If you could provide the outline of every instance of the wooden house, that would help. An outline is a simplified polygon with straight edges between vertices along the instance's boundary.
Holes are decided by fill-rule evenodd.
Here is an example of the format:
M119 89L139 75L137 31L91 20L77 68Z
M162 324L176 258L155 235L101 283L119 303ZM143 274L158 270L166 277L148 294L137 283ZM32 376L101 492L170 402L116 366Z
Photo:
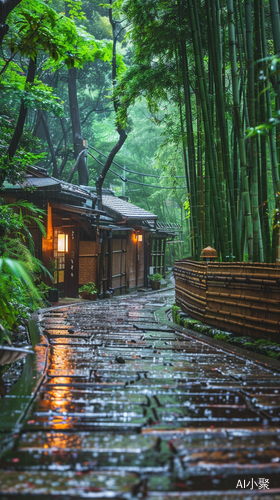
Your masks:
M42 261L46 268L50 269L55 265L55 285L58 289L60 296L77 297L79 284L79 253L80 241L86 238L96 239L100 212L95 209L95 200L88 192L74 185L56 179L48 175L43 169L37 168L28 169L24 180L20 184L10 185L5 183L1 195L8 204L20 200L27 200L45 211L45 217L46 237L43 237L37 226L29 227L35 244L35 255Z
M6 184L0 195L8 203L24 199L45 210L46 237L42 237L38 227L29 228L34 238L36 255L48 269L55 266L55 284L61 297L78 297L79 286L92 281L98 286L100 296L104 297L111 293L122 294L148 285L148 275L158 271L165 275L164 255L166 241L174 238L174 231L167 227L158 224L156 215L115 196L112 191L104 189L102 193L102 211L96 208L97 198L95 188L76 186L51 177L45 170L38 168L31 168L27 172L23 182L15 185Z

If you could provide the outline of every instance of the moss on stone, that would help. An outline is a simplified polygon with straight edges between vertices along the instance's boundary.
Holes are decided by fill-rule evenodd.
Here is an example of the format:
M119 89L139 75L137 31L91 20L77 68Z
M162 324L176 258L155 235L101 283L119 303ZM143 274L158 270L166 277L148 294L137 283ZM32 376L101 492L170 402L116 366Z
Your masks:
M172 308L172 318L174 323L203 334L209 337L240 347L247 349L247 350L265 355L277 360L280 360L280 344L273 342L268 339L260 339L256 340L252 337L240 336L236 336L231 332L227 332L212 328L211 326L205 325L201 322L191 317L186 318L185 315L178 306L174 304Z

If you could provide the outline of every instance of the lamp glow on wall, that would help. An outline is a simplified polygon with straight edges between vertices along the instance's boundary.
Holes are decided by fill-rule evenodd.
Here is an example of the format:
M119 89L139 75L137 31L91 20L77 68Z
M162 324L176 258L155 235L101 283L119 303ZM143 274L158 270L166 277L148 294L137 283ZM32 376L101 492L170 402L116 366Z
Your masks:
M137 240L138 242L142 242L142 235L137 233L134 233L133 236L133 240L136 244Z
M64 253L68 252L68 235L66 234L58 234L58 252Z

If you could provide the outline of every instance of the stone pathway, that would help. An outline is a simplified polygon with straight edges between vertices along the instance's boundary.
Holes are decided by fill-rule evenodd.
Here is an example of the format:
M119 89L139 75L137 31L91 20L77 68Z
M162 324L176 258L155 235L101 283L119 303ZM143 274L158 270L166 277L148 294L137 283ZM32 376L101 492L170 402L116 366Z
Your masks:
M205 500L242 498L247 500L271 498L280 499L280 372L233 352L229 348L217 347L208 339L203 340L195 338L195 333L183 334L173 324L167 325L156 320L153 313L174 300L172 290L156 293L122 297L110 300L79 304L48 310L41 315L42 345L48 345L48 364L44 379L21 425L17 429L1 458L0 483L1 499L69 499L96 498L131 499L144 498L156 500L194 498Z

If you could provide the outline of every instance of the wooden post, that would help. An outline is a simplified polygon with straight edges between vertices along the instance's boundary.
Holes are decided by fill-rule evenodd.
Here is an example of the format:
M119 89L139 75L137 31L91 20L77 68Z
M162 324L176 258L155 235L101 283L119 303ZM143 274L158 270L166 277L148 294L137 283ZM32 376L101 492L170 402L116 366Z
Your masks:
M158 243L158 270L157 272L161 274L162 272L162 240L163 239L159 238Z
M166 238L164 238L163 243L163 253L162 262L163 270L162 268L163 272L162 272L164 279L166 275L165 260L166 244Z
M276 263L280 265L280 221L278 221L277 226L277 237L276 254Z

